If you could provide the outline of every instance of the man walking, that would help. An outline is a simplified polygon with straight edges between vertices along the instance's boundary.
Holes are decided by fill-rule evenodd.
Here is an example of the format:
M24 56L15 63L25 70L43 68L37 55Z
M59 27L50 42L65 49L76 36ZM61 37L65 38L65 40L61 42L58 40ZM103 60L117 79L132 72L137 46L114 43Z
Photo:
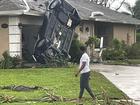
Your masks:
M86 47L85 46L81 46L80 49L82 51L82 55L80 59L80 62L79 69L77 73L75 74L76 78L80 72L80 91L78 100L79 104L81 103L81 99L83 95L84 91L84 89L86 89L88 93L89 93L93 100L95 100L95 96L92 91L90 87L89 86L89 82L90 70L89 66L90 62L90 59L87 53L86 52Z

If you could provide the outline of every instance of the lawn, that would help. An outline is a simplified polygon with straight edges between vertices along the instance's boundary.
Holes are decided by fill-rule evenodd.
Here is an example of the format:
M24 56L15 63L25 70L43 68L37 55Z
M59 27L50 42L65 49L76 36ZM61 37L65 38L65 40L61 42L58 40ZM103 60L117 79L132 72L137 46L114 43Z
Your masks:
M14 85L19 86L17 85L32 86L39 86L45 88L47 88L52 91L49 93L54 93L55 95L62 96L68 98L77 98L77 97L79 93L79 77L74 77L74 76L76 69L77 68L74 67L70 68L46 68L24 69L6 69L4 70L0 69L0 85L1 87L5 86ZM124 97L124 93L119 90L102 75L96 72L92 72L91 75L90 84L94 92L97 96L99 100L104 98L100 94L104 91L109 98L114 99L123 99ZM20 92L9 90L4 89L0 89L0 95L5 96L5 95L9 96L13 96L17 99L21 99L25 100L32 99L40 98L46 95L46 91L45 91L41 89L32 91L24 92ZM33 103L27 102L19 103L13 102L15 103L3 103L3 105L29 105L27 104L32 105L74 105L74 103L70 102L62 102L46 103L48 102ZM86 105L91 105L92 101L90 97L87 93L86 90L84 96L83 100Z
M109 61L104 61L104 64L117 65L134 65L135 66L140 65L140 59L129 59L125 60L109 60L111 61L107 60Z

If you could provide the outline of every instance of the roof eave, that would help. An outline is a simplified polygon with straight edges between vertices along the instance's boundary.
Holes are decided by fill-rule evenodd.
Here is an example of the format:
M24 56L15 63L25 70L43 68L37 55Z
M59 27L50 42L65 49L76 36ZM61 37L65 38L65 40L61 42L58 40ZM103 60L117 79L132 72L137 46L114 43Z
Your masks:
M131 23L127 22L123 21L125 22L117 21L107 21L103 19L95 19L95 21L105 22L114 23L125 24L136 25L140 25L140 23Z
M140 25L140 23L131 23L125 22L121 22L117 21L119 22L115 21L107 21L104 19L92 18L85 18L81 17L81 20L86 20L84 21L90 20L99 22L103 22L116 23L125 24L136 25Z
M24 14L24 11L22 10L12 10L10 11L0 11L0 16L4 16L15 15L20 15Z
M37 13L29 12L25 12L24 15L28 15L35 16L42 16L44 14L42 13Z
M0 11L0 16L9 16L13 15L11 16L21 15L25 15L38 16L42 16L42 14L40 13L33 13L29 11L30 12L26 12L23 10L13 10L11 11Z

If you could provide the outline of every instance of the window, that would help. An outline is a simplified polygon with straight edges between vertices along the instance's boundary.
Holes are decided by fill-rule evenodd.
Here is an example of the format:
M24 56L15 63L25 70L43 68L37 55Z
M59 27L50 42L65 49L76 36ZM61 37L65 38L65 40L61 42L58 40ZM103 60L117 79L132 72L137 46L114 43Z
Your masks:
M83 32L83 26L81 24L79 27L79 31L82 32Z
M86 27L85 30L87 32L89 32L89 27Z

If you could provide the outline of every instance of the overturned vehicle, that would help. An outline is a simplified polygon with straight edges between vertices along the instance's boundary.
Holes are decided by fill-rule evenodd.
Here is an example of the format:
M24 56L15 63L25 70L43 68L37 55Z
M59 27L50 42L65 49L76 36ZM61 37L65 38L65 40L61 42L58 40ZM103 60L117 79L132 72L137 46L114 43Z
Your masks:
M51 0L46 3L46 14L45 12L43 23L40 29L38 34L38 38L35 45L34 49L34 53L33 57L35 61L40 63L45 64L51 60L51 59L62 58L68 58L69 56L69 51L75 28L80 23L80 19L78 14L75 8L72 7L69 3L64 0Z

